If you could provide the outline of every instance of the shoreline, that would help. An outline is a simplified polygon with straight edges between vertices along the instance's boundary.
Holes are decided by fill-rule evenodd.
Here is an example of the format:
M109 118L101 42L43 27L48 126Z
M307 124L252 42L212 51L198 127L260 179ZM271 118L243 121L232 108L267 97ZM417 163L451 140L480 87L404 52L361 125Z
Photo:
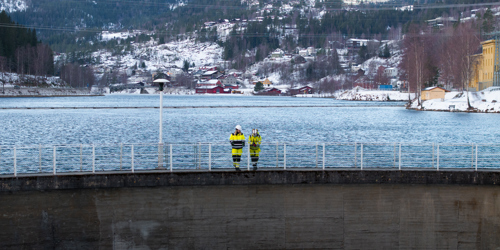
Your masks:
M66 95L4 95L6 96L0 95L0 98L17 98L21 97L23 98L36 97L40 98L49 97L87 97L92 96L90 97L99 96L104 96L104 94L98 94L80 95L70 95L64 94Z
M482 111L477 109L469 110L451 109L453 110L439 109L430 109L414 108L408 107L405 109L411 110L424 112L427 111L441 112L458 113L487 113L496 114L500 113L500 111L487 111L489 110Z

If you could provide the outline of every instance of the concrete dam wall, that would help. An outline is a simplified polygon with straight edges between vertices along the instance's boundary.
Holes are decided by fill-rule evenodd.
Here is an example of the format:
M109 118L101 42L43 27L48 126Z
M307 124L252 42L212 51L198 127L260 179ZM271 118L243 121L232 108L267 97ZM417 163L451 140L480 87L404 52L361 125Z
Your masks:
M442 172L358 171L306 172L296 171L261 171L245 173L224 172L171 174L167 173L145 174L22 177L0 179L0 248L5 249L240 249L438 249L500 249L500 187L496 184L473 184L477 182L497 181L498 173L471 172L467 173ZM242 183L220 184L240 179ZM405 183L416 178L418 184ZM312 181L303 183L305 176ZM386 180L387 184L380 184L379 180Z

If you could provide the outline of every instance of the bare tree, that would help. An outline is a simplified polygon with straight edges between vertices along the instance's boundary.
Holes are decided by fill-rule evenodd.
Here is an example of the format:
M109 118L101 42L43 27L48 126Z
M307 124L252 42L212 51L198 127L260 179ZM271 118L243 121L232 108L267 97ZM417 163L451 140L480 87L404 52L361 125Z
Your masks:
M5 94L5 85L6 81L5 76L5 70L7 67L7 58L2 56L0 56L0 71L1 75L0 80L1 81L3 86L2 87L2 94Z
M192 75L186 73L182 73L176 77L176 81L179 86L185 86L185 87L190 89L194 88L193 79L194 79Z
M453 84L457 82L455 70L457 69L457 60L455 60L456 42L455 44L453 33L455 28L449 28L444 30L443 43L439 59L440 63L439 63L441 71L441 78L444 83L445 88L455 87L457 86Z
M430 46L430 44L427 44L426 37L427 36L421 28L417 26L413 25L409 29L409 31L406 35L404 41L403 41L405 49L403 59L406 74L408 79L409 85L409 92L411 88L414 90L417 101L418 106L421 106L421 101L420 96L422 88L424 85L427 66L428 61L426 51L426 46Z
M466 91L468 108L472 109L469 98L469 84L473 77L473 72L475 67L477 63L477 57L472 56L477 49L479 48L480 42L479 34L476 29L474 29L471 23L463 23L458 26L456 30L457 33L455 41L457 44L456 57L457 55L458 66L461 70L459 71L461 72L460 77L462 85L462 89Z
M388 84L390 79L389 78L385 72L385 67L381 66L377 69L377 71L374 78L374 82L378 85L386 85Z

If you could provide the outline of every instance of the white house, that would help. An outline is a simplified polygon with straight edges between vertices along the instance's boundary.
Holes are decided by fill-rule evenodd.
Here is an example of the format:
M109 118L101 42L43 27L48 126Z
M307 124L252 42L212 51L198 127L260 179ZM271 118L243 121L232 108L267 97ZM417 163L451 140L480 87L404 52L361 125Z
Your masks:
M276 49L273 53L272 51L271 57L274 58L282 58L284 54L283 50L282 50L278 48L279 49Z
M393 78L397 77L398 71L398 69L394 67L389 67L391 68L385 68L384 73L385 73L387 77L392 78Z

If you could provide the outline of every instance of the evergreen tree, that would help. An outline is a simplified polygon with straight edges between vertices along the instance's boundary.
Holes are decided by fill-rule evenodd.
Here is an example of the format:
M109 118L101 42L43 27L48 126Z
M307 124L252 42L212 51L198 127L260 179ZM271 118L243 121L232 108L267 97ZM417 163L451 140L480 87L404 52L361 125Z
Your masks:
M254 89L255 92L258 92L264 89L263 83L259 81L259 82L256 83Z
M390 51L386 43L385 45L382 56L384 58L390 58L391 56Z
M368 58L369 60L369 56L368 52L367 47L363 45L364 46L361 46L358 52L358 63L361 63L367 60Z
M183 63L183 68L184 72L188 72L190 64L189 63L187 60L184 60Z

